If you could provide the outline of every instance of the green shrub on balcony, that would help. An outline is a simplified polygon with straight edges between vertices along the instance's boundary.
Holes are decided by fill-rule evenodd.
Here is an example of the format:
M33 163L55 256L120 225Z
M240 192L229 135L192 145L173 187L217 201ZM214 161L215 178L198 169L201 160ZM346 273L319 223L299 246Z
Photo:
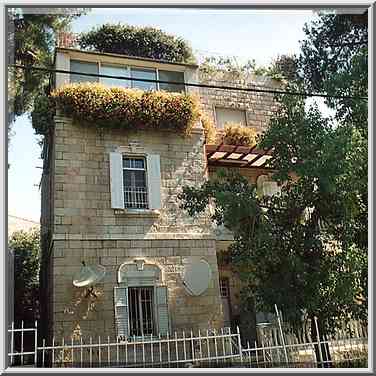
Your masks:
M124 54L130 56L143 57L180 63L194 63L195 59L192 50L187 42L183 39L166 33L159 29L148 27L138 27L125 24L105 24L86 33L81 33L78 40L79 45L82 49L86 49L106 53Z
M223 143L230 145L247 146L251 147L255 145L257 141L258 132L254 128L246 127L240 124L234 123L230 123L225 125L223 136Z

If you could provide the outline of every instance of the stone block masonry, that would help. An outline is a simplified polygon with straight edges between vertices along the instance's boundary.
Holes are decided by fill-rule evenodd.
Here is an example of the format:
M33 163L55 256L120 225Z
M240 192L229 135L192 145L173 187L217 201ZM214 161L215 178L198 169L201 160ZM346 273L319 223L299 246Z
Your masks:
M53 198L50 204L54 206L52 258L52 290L50 298L52 306L52 334L57 338L69 338L73 335L92 336L116 336L114 300L114 288L118 283L118 272L121 265L142 258L146 263L158 265L162 273L162 284L167 286L170 329L174 331L216 328L222 327L223 323L221 300L219 292L218 271L214 234L207 214L192 219L179 208L178 194L184 185L198 186L207 179L202 130L197 130L188 138L174 132L101 130L73 123L68 117L56 116L53 159L54 167ZM111 209L109 153L120 148L127 150L132 143L140 145L145 154L160 154L162 208L159 212L129 213ZM213 277L207 290L199 297L190 296L181 283L185 265L203 258L209 263ZM106 277L95 288L96 297L86 295L87 289L74 287L72 282L74 274L80 270L83 260L87 264L100 264L106 267Z
M52 301L54 315L53 320L54 336L60 339L63 335L67 338L79 333L84 338L108 335L113 339L116 335L116 330L114 312L114 287L118 282L118 272L120 265L133 261L135 257L144 259L146 263L155 264L161 269L162 273L163 284L167 286L168 292L168 305L171 331L186 331L222 327L223 323L221 302L219 294L218 275L218 270L215 245L214 240L195 240L191 247L186 247L188 240L133 240L129 241L125 240L108 241L104 240L93 240L72 241L58 240L54 242L53 258L54 268L53 279L54 291ZM182 284L182 275L185 265L202 258L210 264L212 272L212 279L208 288L201 296L190 296ZM85 297L86 289L74 287L72 283L74 274L79 271L83 260L88 264L103 264L106 268L106 277L95 287L96 299L92 296Z

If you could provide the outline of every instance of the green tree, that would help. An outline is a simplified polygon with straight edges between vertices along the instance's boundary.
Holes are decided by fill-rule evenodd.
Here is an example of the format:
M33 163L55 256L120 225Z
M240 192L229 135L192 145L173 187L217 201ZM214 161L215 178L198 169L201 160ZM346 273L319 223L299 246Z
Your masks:
M54 50L56 39L56 33L63 30L67 30L72 20L86 12L83 8L75 9L55 8L49 13L47 8L45 13L37 12L38 9L14 8L10 8L7 15L8 31L8 65L15 64L23 65L27 67L38 66L49 68L53 67ZM49 83L49 74L45 72L28 69L24 70L15 68L9 66L8 71L8 128L10 133L11 125L17 117L32 110L35 97L39 94L44 93Z
M168 34L159 29L150 27L140 27L124 24L110 24L108 23L80 35L79 42L81 48L102 52L122 54L133 56L143 57L174 62L194 63L195 59L192 50L187 41L182 38Z
M367 152L367 133L363 121L367 118L366 101L359 99L331 99L326 102L335 112L335 119L324 117L315 105L308 106L304 97L282 95L278 97L279 107L261 141L259 147L273 148L273 158L269 165L276 171L273 178L282 186L281 196L271 197L258 197L256 187L237 174L227 172L197 188L185 187L181 196L183 206L191 216L203 212L210 202L216 206L212 220L223 224L234 232L234 241L230 248L234 265L241 271L240 276L248 286L248 299L256 299L256 303L261 309L272 311L274 303L281 308L286 319L292 323L299 322L303 313L309 318L317 317L320 325L320 332L327 333L335 329L341 319L350 317L366 320L367 316ZM338 69L326 70L333 63L331 54L323 55L321 48L321 37L332 31L335 36L334 40L347 40L338 37L335 16L321 16L320 21L305 29L307 40L303 43L298 65L299 77L287 84L286 89L291 91L318 90L337 95L366 95L366 70L363 64L366 53L362 47L357 54L342 55L342 45L338 43L336 55L346 59L346 63L336 62ZM346 20L347 28L342 28L342 33L354 33ZM359 81L352 87L358 73ZM309 76L308 72L316 72L315 76ZM345 80L337 86L338 80ZM312 333L315 338L315 330L313 326Z
M38 275L39 271L40 243L39 229L34 229L27 232L22 230L14 232L9 239L9 248L12 250L14 259L14 321L19 324L22 319L25 323L25 328L28 325L34 325L34 320L38 319L39 305L39 295L38 291L39 285L39 280Z

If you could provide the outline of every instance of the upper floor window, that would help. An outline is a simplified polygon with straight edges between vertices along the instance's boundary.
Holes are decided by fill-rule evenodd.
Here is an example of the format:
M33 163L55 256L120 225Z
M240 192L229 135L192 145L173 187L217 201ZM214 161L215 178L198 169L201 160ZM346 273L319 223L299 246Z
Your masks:
M158 71L159 75L159 80L164 81L175 82L182 83L179 85L180 84L166 83L159 83L159 86L160 90L164 90L170 92L183 92L185 91L184 82L184 73L182 72L160 70Z
M129 77L137 79L157 80L174 82L172 83L160 83L156 82L124 80L120 79L104 77L95 77L83 75L72 74L70 78L70 82L100 82L107 86L128 87L138 88L142 90L162 90L170 92L185 92L184 79L184 72L175 71L161 70L156 68L132 67L124 65L109 64L92 62L88 62L76 60L70 60L70 67L71 71L86 73L102 74L110 76Z
M241 125L245 126L247 125L246 120L246 115L244 110L228 108L221 108L217 107L215 110L216 114L216 124L217 128L222 129L224 129L225 125L231 123L241 124Z
M97 74L99 73L98 64L96 63L82 61L76 60L71 60L70 63L70 70L76 72L84 73ZM72 74L70 77L70 82L98 82L100 78L93 76L88 76L84 75Z
M144 158L131 158L124 156L123 159L123 173L124 195L124 207L131 209L148 209L148 196L146 176L146 164Z
M129 70L126 66L101 64L100 70L101 74L111 76L120 76L129 77ZM116 79L112 78L101 77L100 80L104 85L118 87L130 87L131 85L131 81L129 80Z
M156 70L154 69L134 68L131 68L131 74L132 78L141 79L155 80L157 79ZM139 81L132 81L132 87L141 89L142 90L155 90L157 89L157 85L155 82Z
M123 154L119 152L110 152L110 177L111 199L111 208L118 209L157 210L161 209L161 183L160 160L160 156L156 154L148 154L144 157L128 155Z

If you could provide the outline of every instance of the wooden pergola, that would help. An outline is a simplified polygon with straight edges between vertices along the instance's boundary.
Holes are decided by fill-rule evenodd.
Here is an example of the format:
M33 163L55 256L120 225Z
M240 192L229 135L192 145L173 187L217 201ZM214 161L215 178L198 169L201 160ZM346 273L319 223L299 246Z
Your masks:
M259 149L255 145L252 147L233 145L220 144L218 145L205 145L205 152L208 165L213 166L245 168L268 169L266 165L268 161L273 157L270 149L267 150Z

